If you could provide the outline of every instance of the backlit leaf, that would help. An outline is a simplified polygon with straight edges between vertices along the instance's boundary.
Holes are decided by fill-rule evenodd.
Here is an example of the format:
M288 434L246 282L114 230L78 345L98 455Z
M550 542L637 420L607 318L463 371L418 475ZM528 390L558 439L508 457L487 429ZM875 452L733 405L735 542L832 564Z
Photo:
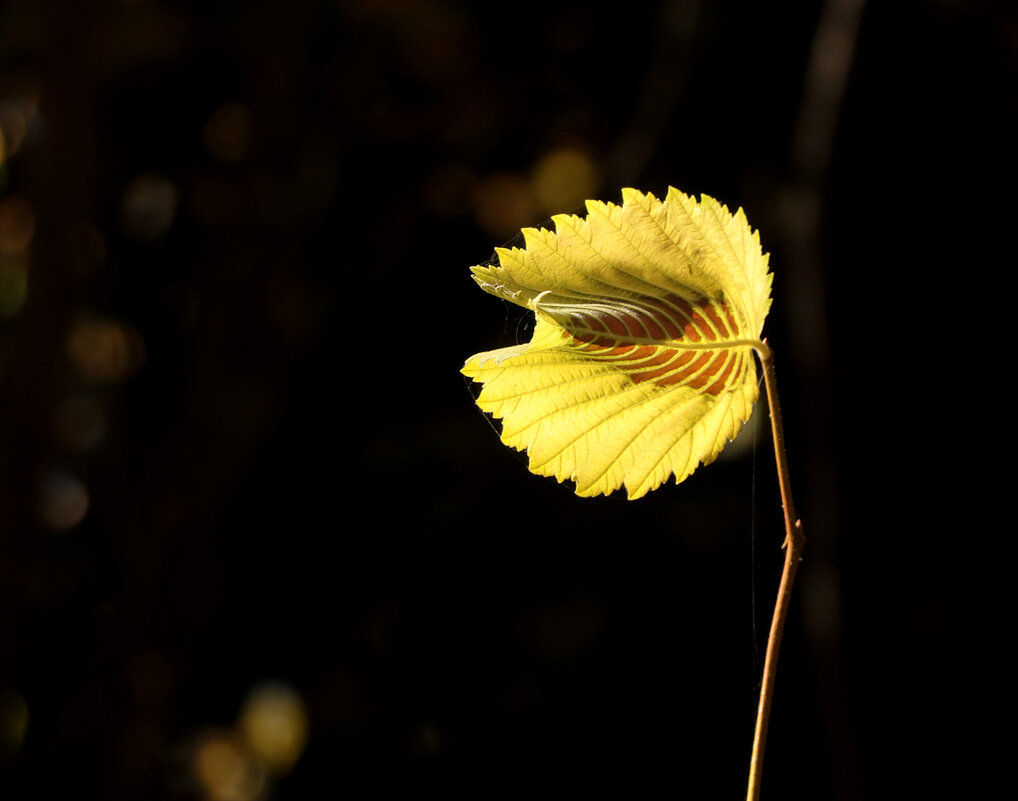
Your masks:
M475 355L467 361L462 373L483 384L477 405L502 421L502 442L527 453L532 472L574 482L579 496L608 494L624 485L630 499L636 499L674 475L678 483L699 466L713 461L750 415L759 393L752 350L765 347L759 342L770 299L768 260L740 208L734 215L711 197L693 198L672 188L664 201L632 189L623 189L623 204L587 201L587 217L554 216L555 230L523 229L525 248L497 249L498 265L472 267L473 277L485 291L535 311L536 321L532 342Z

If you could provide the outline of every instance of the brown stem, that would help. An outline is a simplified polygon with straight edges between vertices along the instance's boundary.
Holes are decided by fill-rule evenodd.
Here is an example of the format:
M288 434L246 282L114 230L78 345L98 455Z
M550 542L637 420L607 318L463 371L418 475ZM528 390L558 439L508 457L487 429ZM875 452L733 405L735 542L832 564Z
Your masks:
M764 340L764 348L757 350L763 369L771 421L772 435L786 530L784 565L767 644L751 760L747 797L747 801L759 801L765 744L772 703L780 644L789 607L793 584L805 541L801 520L796 519L791 494L784 436L773 365L773 354Z

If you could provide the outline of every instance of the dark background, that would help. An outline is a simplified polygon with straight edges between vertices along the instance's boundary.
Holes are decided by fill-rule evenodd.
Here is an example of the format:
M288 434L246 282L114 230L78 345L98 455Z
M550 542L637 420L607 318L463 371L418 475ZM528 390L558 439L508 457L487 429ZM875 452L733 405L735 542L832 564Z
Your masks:
M743 794L763 647L781 561L780 509L767 431L740 440L727 458L639 501L576 498L568 487L532 476L485 422L458 370L466 357L528 336L518 311L476 289L467 271L519 231L568 208L543 205L535 178L551 153L572 156L564 190L616 201L623 185L663 195L668 185L744 207L771 255L775 301L765 330L776 352L795 490L809 540L783 651L764 785L764 799L1018 798L1013 640L1012 388L1003 336L1011 329L1018 94L1018 14L1006 0L790 4L681 0L623 4L377 0L20 2L0 4L0 679L0 797L290 799L440 792L455 797L605 793L723 799ZM309 724L297 764L266 767L241 735L243 712L265 684L284 687Z

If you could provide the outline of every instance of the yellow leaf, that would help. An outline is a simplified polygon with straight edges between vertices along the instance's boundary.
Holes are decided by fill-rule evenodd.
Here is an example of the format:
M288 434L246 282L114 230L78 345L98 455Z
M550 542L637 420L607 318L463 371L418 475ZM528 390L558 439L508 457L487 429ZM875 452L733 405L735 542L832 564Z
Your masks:
M632 189L622 190L623 205L588 200L586 218L568 215L554 216L555 230L523 229L526 248L497 249L498 265L472 267L473 276L483 290L535 311L536 325L531 343L478 354L469 359L461 372L484 385L476 402L485 411L502 420L502 442L528 453L531 472L574 482L579 496L608 494L624 485L630 499L636 499L674 475L677 483L716 457L749 417L759 393L752 350L766 348L759 339L771 298L768 260L740 208L734 215L709 196L698 201L671 187L664 201Z

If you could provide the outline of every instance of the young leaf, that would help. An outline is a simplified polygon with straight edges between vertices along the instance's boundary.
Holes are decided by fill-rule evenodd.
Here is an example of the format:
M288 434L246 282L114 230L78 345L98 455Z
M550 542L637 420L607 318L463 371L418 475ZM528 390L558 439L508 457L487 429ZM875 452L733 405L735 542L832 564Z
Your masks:
M526 248L497 248L498 266L473 266L473 277L483 290L535 311L536 325L531 343L478 354L468 360L461 372L484 385L476 402L485 411L502 420L502 442L528 454L531 472L575 482L577 495L608 494L624 485L630 499L639 498L674 474L676 483L715 458L748 418L759 393L752 350L766 348L759 340L771 297L768 260L740 208L734 215L709 196L698 201L671 187L664 201L632 189L622 190L623 205L588 200L586 218L568 215L554 216L555 230L523 229Z

